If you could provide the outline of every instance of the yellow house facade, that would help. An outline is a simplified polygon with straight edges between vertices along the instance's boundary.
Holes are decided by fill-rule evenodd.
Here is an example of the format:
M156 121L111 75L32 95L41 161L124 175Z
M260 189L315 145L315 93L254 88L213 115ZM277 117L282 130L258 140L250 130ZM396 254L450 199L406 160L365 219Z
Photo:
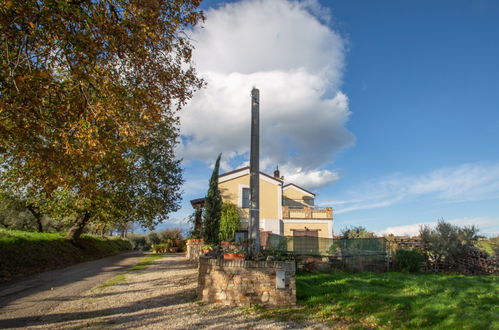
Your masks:
M273 176L260 172L259 180L260 198L260 231L285 236L308 236L332 238L333 234L333 212L332 207L319 208L314 206L315 200L315 194L297 185L291 183L285 184L277 169ZM247 231L249 214L249 185L250 181L249 166L219 175L219 189L224 202L228 201L238 206L241 211L241 232Z

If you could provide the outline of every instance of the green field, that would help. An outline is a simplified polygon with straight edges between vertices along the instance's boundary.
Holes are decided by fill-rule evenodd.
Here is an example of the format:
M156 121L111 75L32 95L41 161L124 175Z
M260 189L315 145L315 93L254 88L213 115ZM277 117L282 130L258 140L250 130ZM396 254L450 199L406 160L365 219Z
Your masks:
M66 239L64 233L43 233L14 230L0 229L0 282L6 281L44 271L64 267L81 262L100 258L120 253L131 249L130 243L126 240L115 238L104 238L87 235L82 235L81 240L77 246Z
M297 298L300 308L267 310L258 309L264 316L281 319L308 320L318 321L333 327L354 328L372 328L385 327L392 328L483 329L499 329L499 276L475 276L428 274L383 273L379 274L367 273L325 273L309 274L302 273L297 275Z
M494 237L496 238L490 238L483 240L478 241L476 245L477 247L488 254L493 257L498 257L499 255L499 237Z

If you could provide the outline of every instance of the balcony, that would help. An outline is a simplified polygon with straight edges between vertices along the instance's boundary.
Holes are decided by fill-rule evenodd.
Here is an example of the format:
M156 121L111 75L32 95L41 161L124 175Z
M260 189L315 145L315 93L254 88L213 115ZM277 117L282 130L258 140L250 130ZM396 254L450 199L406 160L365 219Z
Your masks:
M284 205L286 206L282 206L283 219L303 219L326 220L333 220L333 211L332 207L312 207L302 206L298 207L294 206L290 206Z

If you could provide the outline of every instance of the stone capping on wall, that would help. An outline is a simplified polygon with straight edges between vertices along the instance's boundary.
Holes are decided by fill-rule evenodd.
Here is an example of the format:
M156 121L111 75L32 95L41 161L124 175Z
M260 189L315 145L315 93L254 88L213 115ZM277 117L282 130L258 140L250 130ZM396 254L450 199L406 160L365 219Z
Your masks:
M254 268L270 268L276 270L280 270L294 272L296 271L296 267L294 262L276 261L259 261L239 260L235 260L215 259L203 256L199 258L204 263L214 266L229 267Z
M229 306L247 306L254 304L271 307L288 307L296 304L296 288L295 275L296 267L294 262L276 261L259 261L237 260L211 259L202 255L199 259L198 294L199 298L204 302L211 303L220 303ZM277 272L284 273L284 288L277 288L276 279Z

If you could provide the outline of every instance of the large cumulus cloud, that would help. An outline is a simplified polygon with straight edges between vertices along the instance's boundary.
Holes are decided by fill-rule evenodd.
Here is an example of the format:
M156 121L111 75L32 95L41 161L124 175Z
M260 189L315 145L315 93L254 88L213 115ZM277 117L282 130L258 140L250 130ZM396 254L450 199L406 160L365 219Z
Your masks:
M197 159L212 161L216 154L223 152L225 156L224 168L241 165L249 150L250 92L252 87L260 88L261 120L261 146L262 168L269 170L278 163L287 178L310 188L321 186L337 179L338 175L330 169L337 152L353 143L355 137L344 127L350 115L347 96L339 90L344 66L344 42L340 36L318 17L329 17L316 1L299 2L282 0L249 0L225 5L206 11L207 20L205 26L194 31L192 37L195 43L194 61L200 73L207 83L207 87L196 94L192 101L181 113L181 127L182 141L178 151L185 160Z

